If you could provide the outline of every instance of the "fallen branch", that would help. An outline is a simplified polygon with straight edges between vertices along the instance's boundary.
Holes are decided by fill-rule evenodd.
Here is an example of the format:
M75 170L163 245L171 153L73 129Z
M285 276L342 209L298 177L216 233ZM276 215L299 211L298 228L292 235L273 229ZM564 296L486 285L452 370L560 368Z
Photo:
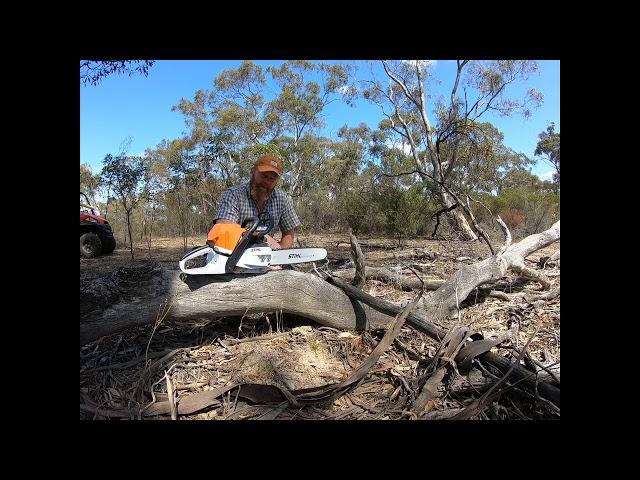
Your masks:
M378 280L386 283L395 285L401 289L407 291L421 289L424 283L424 290L436 290L444 284L445 280L440 279L407 277L399 273L395 273L388 268L380 267L366 267L366 280ZM355 269L346 269L333 272L332 275L348 281L354 277Z
M549 300L558 297L560 294L560 287L545 293L537 294L528 293L524 292L520 292L512 294L508 294L502 291L492 290L489 292L489 296L495 298L507 301L512 301L518 299L524 299L526 302L531 303L537 300Z
M366 277L366 272L365 259L361 249L356 238L350 230L351 254L355 267L355 274L352 283L355 287L360 288L365 285Z
M131 327L154 324L158 311L166 305L166 299L170 298L171 307L164 322L190 320L195 317L202 318L238 317L249 314L277 312L305 317L322 325L342 330L363 330L369 328L385 328L392 320L389 316L380 314L365 306L354 306L349 299L340 289L313 275L291 270L273 271L263 275L207 275L189 276L186 281L181 280L179 271L163 269L157 262L143 262L126 268L132 272L136 272L137 281L129 281L125 275L118 279L118 273L109 277L107 282L101 281L98 287L93 283L81 290L81 312L84 304L86 309L80 318L80 345ZM103 287L109 283L116 293L111 297L114 303L99 306L93 297L108 295Z
M495 400L502 392L498 391L494 393L499 386L505 382L506 382L512 371L519 365L529 345L537 333L538 329L537 328L530 337L516 359L501 379L497 382L486 392L479 398L475 400L461 412L452 418L455 420L465 420L480 413L485 408L487 404Z
M431 322L425 311L433 310L432 305L432 296L423 301L426 307L408 315L407 323L435 340L440 341L446 336L447 330L437 326ZM334 277L329 280L344 290L346 294L355 299L359 300L384 313L393 314L402 310L394 304L371 296L361 290L357 289L340 279ZM501 357L491 352L487 352L478 357L479 361L504 373L511 368L511 364L507 358ZM533 392L536 387L535 378L531 377L531 372L520 366L516 366L511 373L515 381L523 380L523 387ZM543 397L551 401L558 406L560 405L560 389L550 384L545 382L538 385L538 389Z
M511 269L517 272L530 279L538 281L542 286L544 290L548 290L551 284L547 278L543 275L528 267L523 264L516 264L512 265Z

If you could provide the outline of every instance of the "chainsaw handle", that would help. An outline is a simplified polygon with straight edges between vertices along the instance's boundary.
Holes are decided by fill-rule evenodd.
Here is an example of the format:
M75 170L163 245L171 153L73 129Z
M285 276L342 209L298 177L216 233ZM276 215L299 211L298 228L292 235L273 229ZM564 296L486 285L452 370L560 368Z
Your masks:
M241 227L244 228L251 222L251 226L245 234L246 235L250 235L261 236L265 234L272 229L272 223L270 220L265 222L259 217L248 217L243 220Z
M258 217L246 217L241 224L242 229L243 228L246 228L247 224L250 222L252 223L252 227L255 226L257 227L258 219L259 221Z
M225 273L232 273L241 257L249 245L255 242L255 238L252 234L257 229L259 222L257 217L250 217L243 220L241 227L247 225L247 222L252 221L252 225L245 231L237 244L231 254L225 265Z

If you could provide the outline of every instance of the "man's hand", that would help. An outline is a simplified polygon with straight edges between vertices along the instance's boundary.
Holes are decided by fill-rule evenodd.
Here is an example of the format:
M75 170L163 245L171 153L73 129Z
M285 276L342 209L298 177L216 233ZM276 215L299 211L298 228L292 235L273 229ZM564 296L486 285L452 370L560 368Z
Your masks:
M274 238L269 235L264 235L265 239L272 250L276 250L281 248L280 243L277 242Z
M277 250L281 248L279 243L272 237L269 235L264 235L265 239L270 247L273 249L271 250ZM279 265L270 266L271 271L272 270L282 270L282 267Z

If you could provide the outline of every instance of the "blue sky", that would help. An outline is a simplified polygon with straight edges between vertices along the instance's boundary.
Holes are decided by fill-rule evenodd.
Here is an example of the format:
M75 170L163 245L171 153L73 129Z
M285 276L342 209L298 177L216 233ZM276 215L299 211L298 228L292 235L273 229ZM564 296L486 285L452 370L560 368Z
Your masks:
M89 164L95 174L101 170L103 158L108 154L118 154L123 141L130 137L131 143L128 151L129 155L141 155L146 148L154 148L164 139L171 140L183 136L187 129L182 114L170 110L183 98L191 100L198 89L210 90L213 86L213 79L224 70L238 67L242 60L159 60L152 66L147 77L140 75L112 75L103 79L97 86L80 86L80 163ZM539 61L539 71L530 78L527 84L515 86L506 92L516 96L527 88L535 88L544 94L544 103L527 119L517 116L502 118L485 114L482 118L493 123L505 135L505 145L533 159L539 133L546 129L549 122L556 122L556 132L560 131L560 61ZM337 130L346 123L352 128L364 122L374 129L382 117L379 107L363 100L352 108L339 101L331 103L324 111L325 130L320 133L335 139ZM431 68L435 77L442 82L435 93L450 92L455 73L455 61L437 60ZM365 61L341 61L336 63L348 63L358 66L358 78L369 78L369 64ZM549 179L553 168L542 161L531 170L541 178ZM260 66L279 65L283 61L257 60ZM380 62L374 62L374 73L382 79Z

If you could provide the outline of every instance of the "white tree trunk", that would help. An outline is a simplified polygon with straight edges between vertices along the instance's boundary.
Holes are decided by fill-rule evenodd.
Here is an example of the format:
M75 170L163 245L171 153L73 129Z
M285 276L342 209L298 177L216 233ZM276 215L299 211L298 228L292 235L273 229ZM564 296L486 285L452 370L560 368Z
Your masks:
M465 240L477 240L478 236L474 233L469 224L466 218L462 212L461 208L457 208L447 213L453 216L453 218L457 225L463 233ZM441 200L445 207L451 207L455 203L452 197L446 192L442 191L440 195Z

